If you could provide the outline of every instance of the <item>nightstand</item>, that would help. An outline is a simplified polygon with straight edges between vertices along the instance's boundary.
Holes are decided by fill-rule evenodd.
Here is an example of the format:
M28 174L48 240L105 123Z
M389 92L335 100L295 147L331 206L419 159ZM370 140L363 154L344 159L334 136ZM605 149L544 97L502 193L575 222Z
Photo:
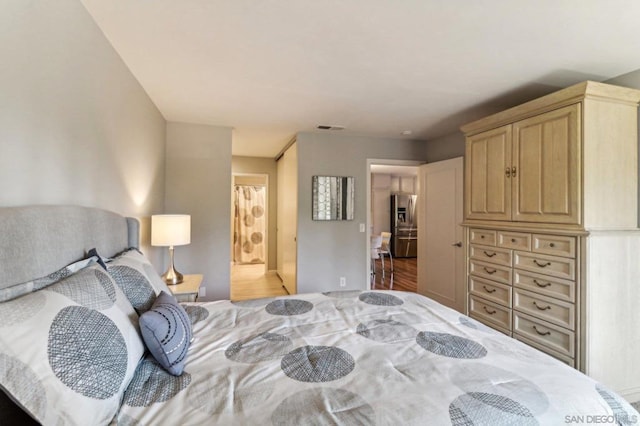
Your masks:
M186 273L183 277L183 282L179 284L167 286L175 297L178 302L195 302L197 299L200 287L204 276L200 274L196 274L186 275Z

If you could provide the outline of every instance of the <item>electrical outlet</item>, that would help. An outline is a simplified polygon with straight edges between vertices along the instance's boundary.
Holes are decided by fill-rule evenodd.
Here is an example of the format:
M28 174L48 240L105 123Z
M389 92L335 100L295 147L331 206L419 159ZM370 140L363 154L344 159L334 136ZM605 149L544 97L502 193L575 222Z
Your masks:
M200 287L199 290L199 297L206 297L206 287Z
M346 277L340 277L340 287L345 287L346 285Z

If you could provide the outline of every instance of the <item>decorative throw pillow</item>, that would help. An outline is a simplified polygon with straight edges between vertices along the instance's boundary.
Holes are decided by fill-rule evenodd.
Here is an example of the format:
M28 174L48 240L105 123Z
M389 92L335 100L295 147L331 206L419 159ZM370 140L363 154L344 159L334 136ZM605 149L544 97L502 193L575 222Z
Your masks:
M0 289L0 302L8 301L21 296L25 294L33 292L46 287L56 282L65 277L97 262L99 258L96 256L91 256L70 264L46 276L30 281L13 285L6 288Z
M145 256L135 249L129 249L106 262L107 270L124 293L138 313L142 314L150 308L158 295L163 291L171 294L167 286Z
M92 265L43 289L0 304L0 386L34 418L42 424L109 424L117 412L126 389L144 352L144 346L138 331L132 322L135 315L133 309L110 276L99 265Z
M192 334L191 327L191 322L184 308L178 304L174 297L165 292L161 292L151 308L140 316L140 328L145 344L156 361L171 374L177 376L182 374Z

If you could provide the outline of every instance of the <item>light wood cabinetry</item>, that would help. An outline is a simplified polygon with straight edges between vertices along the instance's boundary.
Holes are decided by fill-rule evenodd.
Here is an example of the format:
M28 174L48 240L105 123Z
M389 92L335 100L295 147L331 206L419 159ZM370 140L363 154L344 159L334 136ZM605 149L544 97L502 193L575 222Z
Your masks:
M587 373L632 400L640 400L640 369L633 367L631 358L640 351L639 333L629 330L628 321L640 321L637 303L640 298L640 253L623 251L640 247L640 233L638 229L638 146L637 113L640 91L592 82L585 82L463 126L466 137L465 175L465 215L467 270L468 312L470 316ZM626 318L616 323L612 318Z
M580 151L578 142L580 124L579 103L470 136L467 140L466 157L466 173L470 190L467 194L467 219L508 220L530 222L580 224L580 219L578 207L579 195L579 159Z

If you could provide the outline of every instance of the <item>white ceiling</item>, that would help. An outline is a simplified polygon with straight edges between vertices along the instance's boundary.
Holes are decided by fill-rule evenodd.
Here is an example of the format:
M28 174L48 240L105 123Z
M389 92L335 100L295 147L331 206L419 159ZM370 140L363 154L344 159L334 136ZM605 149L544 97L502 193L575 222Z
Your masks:
M299 131L313 131L318 124L346 126L341 132L393 138L430 139L457 131L461 124L586 79L602 81L640 68L640 0L486 0L480 1L400 0L80 0L167 120L234 127L233 155L274 156ZM411 136L401 136L402 130L412 130Z

